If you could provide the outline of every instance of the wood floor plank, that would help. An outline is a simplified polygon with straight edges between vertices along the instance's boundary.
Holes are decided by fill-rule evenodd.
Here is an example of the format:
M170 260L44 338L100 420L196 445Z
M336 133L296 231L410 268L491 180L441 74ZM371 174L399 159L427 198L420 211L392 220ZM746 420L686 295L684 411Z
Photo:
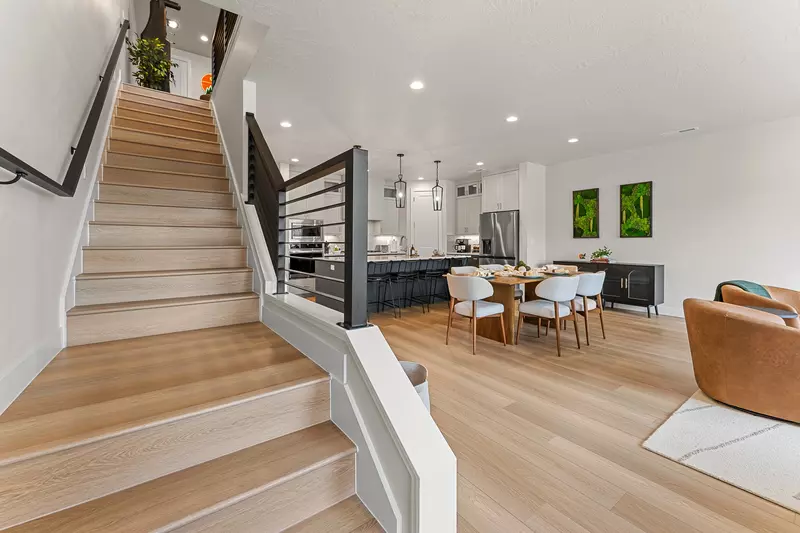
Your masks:
M351 533L356 530L366 532L369 525L376 531L384 531L380 528L376 529L377 523L370 513L366 510L358 496L352 496L335 505L288 529L285 533Z
M518 346L506 346L480 337L474 356L467 322L454 321L449 347L444 344L447 316L447 305L440 304L424 315L417 309L405 311L401 320L389 313L375 314L370 319L380 327L399 360L413 360L428 366L432 413L459 460L459 524L468 532L528 531L570 533L617 533L621 531L687 533L800 533L798 514L641 448L641 442L696 390L684 321L669 317L647 318L639 313L610 311L605 314L608 340L598 336L599 324L591 323L592 344L579 350L565 342L561 358L556 357L555 336L536 338L535 327L526 326Z

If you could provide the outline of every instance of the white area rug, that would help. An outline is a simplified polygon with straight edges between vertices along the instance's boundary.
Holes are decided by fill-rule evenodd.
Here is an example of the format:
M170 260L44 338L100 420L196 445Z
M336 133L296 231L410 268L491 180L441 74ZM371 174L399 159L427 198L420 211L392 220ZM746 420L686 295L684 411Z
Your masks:
M644 442L644 448L759 496L796 512L800 512L800 425L760 416L736 409L714 401L698 391Z

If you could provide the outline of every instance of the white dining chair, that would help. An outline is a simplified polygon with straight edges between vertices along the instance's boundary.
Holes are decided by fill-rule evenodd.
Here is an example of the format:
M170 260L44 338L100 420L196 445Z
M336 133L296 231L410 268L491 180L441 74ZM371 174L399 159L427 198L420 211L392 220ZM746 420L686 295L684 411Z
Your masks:
M545 280L538 284L535 290L536 296L540 299L521 303L519 307L519 316L516 334L516 343L519 344L519 338L524 316L537 317L537 337L540 333L541 319L554 320L556 335L558 356L561 357L560 342L560 320L572 320L574 325L577 344L580 350L580 344L574 300L576 296L580 276L571 276L569 277L553 277Z
M589 345L589 326L588 317L589 313L594 312L599 313L601 327L603 339L606 338L604 322L602 296L601 295L606 275L605 271L594 273L585 273L579 276L579 281L576 296L574 300L575 309L579 313L583 315L585 324L586 344Z
M451 267L451 274L458 275L464 275L471 274L477 271L479 267L471 266L457 266L455 267Z
M485 298L491 297L495 291L492 286L487 280L473 276L457 276L449 275L447 279L449 292L451 297L446 338L446 345L449 344L449 336L454 313L469 318L472 334L472 344L473 354L476 354L477 320L492 317L499 317L502 331L503 344L506 345L505 327L503 314L505 310L502 303L485 301Z

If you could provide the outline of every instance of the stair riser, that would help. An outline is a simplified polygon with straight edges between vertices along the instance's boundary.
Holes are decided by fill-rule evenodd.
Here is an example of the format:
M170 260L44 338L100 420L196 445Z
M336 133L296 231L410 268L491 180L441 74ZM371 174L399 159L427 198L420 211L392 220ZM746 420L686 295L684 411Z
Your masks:
M67 316L67 332L68 346L72 346L155 335L252 322L259 320L259 298L245 299L177 306L71 316Z
M165 276L76 280L76 305L91 305L201 296L243 293L253 290L253 281L252 272L235 272L231 273L197 274Z
M214 133L208 133L204 131L198 131L194 129L183 128L164 125L145 121L119 117L113 118L113 126L132 129L140 131L144 131L156 134L162 134L171 135L211 142L218 142L218 136ZM142 119L147 119L145 115Z
M197 100L161 91L156 91L141 87L131 85L123 84L121 88L122 93L129 94L134 94L165 101L183 104L196 108L202 111L210 109L210 105L209 101Z
M112 138L108 142L108 146L109 150L141 155L175 159L181 161L187 161L203 163L220 164L224 163L222 154L207 153L168 147L119 140Z
M329 383L323 381L206 413L147 428L5 466L0 468L0 528L8 527L137 485L302 429L329 420ZM58 475L41 475L45 472L58 473Z
M105 183L101 183L99 189L99 200L134 204L218 208L228 208L233 207L233 199L231 193L213 193L128 186Z
M226 168L222 166L210 165L201 163L163 159L120 153L108 152L106 156L106 164L111 166L162 171L176 173L186 173L196 175L223 178L227 177Z
M170 530L174 533L218 532L223 533L234 531L238 533L279 533L296 524L334 505L355 494L355 456L351 455L303 474L237 503L175 529Z
M143 249L121 250L111 250L107 249L97 250L89 248L83 250L83 272L88 273L119 272L142 272L164 270L202 269L217 268L233 268L246 266L246 250L242 248L218 249L181 249L151 250Z
M214 126L214 120L212 116L206 116L201 114L188 112L171 108L152 105L120 98L118 101L118 105L130 110L137 111L141 111L156 115L200 123Z
M242 233L240 228L194 227L185 227L173 226L169 227L153 226L125 226L103 225L90 225L89 236L90 246L207 246L241 245L242 241Z
M136 119L140 121L166 126L175 126L185 128L198 130L209 133L216 133L216 129L213 122L203 121L186 120L176 117L171 117L158 113L142 112L147 110L129 108L124 106L127 104L123 102L122 104L117 106L115 110L115 117L126 119Z
M235 210L229 209L212 209L185 207L161 207L145 205L108 204L100 202L95 202L95 221L102 222L115 222L190 225L222 225L237 226L237 214Z
M105 167L103 171L102 182L107 183L125 185L137 185L158 188L184 188L199 191L222 193L229 192L230 185L227 179L163 173L156 171L138 171L134 169L128 169Z
M151 98L147 96L122 91L119 95L119 101L128 102L133 102L186 113L194 114L198 114L204 117L211 117L212 111L208 108L202 108L194 106L162 99L158 98Z
M112 128L111 135L111 139L151 144L159 147L184 150L192 150L217 155L221 155L221 150L218 143L214 143L195 140L191 140L163 135L151 132L145 132L127 129L116 128Z

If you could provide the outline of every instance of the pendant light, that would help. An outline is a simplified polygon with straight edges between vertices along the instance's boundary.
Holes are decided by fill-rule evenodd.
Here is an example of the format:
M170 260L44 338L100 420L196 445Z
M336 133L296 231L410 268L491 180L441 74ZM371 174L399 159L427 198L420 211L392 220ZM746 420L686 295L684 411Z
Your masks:
M443 203L443 188L439 184L439 164L442 162L439 160L433 161L436 165L436 184L432 189L433 207L434 211L441 211Z
M399 169L398 180L394 183L396 208L405 208L406 202L406 188L407 184L403 181L402 164L402 158L405 155L401 153L396 155L399 159Z

